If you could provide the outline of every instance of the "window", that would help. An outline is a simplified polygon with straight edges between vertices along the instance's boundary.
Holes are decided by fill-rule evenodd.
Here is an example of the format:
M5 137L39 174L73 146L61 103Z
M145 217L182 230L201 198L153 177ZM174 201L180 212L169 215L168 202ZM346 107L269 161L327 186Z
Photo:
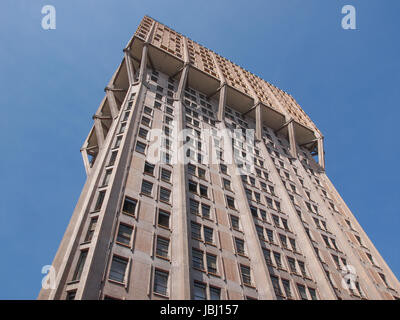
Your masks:
M281 279L285 293L288 298L292 297L292 294L289 280L285 279Z
M208 227L203 226L205 227L203 227L204 235L204 240L206 243L213 244L214 242L213 233L213 229Z
M158 226L164 227L165 228L169 228L169 224L170 214L167 212L163 210L159 210L158 219Z
M196 166L193 166L195 165L189 163L188 166L188 173L192 175L195 175L196 173Z
M256 207L250 205L250 210L253 216L254 217L258 218L258 214L257 210L258 211Z
M229 180L225 179L223 179L224 188L231 191L231 184Z
M144 113L151 116L153 111L150 107L146 106L144 108Z
M263 228L260 226L256 225L256 231L258 236L260 240L264 240L265 239L264 234Z
M251 278L250 267L242 265L240 267L242 279L243 283L247 285L251 285Z
M126 112L125 111L124 116L122 121L127 121L129 117L130 112Z
M312 300L317 300L316 290L312 288L308 287L308 290Z
M206 254L207 266L207 270L208 272L213 274L217 274L217 257L214 255L210 254Z
M200 191L200 195L204 197L208 197L208 187L200 184L199 187Z
M163 152L162 159L163 163L170 164L171 160L171 155L169 153Z
M169 276L168 272L163 271L155 269L154 279L154 283L153 288L154 292L167 296L168 277Z
M201 205L202 212L202 216L206 218L210 218L210 206L205 204L204 204ZM201 185L200 186L201 188Z
M230 197L231 196L226 196L227 202L229 208L235 209L235 205L234 198Z
M302 261L297 260L297 262L299 266L301 273L303 276L304 277L308 277L305 266L305 263Z
M120 127L120 131L119 132L120 134L124 133L124 132L126 128L126 123L122 123Z
M161 178L163 181L170 182L171 178L171 171L167 170L163 168L161 170Z
M204 179L206 178L206 171L204 169L200 168L198 168L198 174L199 178Z
M191 222L191 230L192 238L199 240L202 240L201 233L201 225L194 222Z
M118 148L120 146L122 139L123 136L121 135L122 136L117 136L114 146L114 148Z
M267 205L269 208L273 208L273 202L271 198L267 197L265 197L266 199Z
M72 290L74 291L68 291L67 294L66 300L75 300L76 292L76 290Z
M263 249L263 254L266 262L268 266L269 265L272 265L271 253L270 250L263 248L262 251Z
M95 230L98 218L96 217L92 218L91 218L88 229L85 239L85 242L87 242L91 241Z
M371 254L367 252L364 253L367 255L367 256L370 262L374 265L374 263L375 265L374 260Z
M266 211L262 209L259 209L260 215L263 220L266 220Z
M142 183L141 189L141 193L148 195L151 195L153 186L153 183L149 182L150 181L143 180Z
M242 239L236 238L235 239L236 252L241 255L245 255L244 241Z
M275 276L271 276L271 281L273 285L274 291L277 296L281 296L283 295L282 292L279 282L279 278Z
M166 116L165 115L165 119L164 122L168 125L172 124L173 120L173 118Z
M197 183L189 180L189 191L192 192L197 193Z
M144 153L146 148L146 144L139 141L138 140L136 144L136 148L135 150L140 153Z
M190 213L193 214L199 214L199 202L192 199L189 200L190 204Z
M295 264L295 259L294 259L290 257L287 258L290 270L293 273L297 273L296 262Z
M149 131L145 129L141 127L140 126L139 132L139 136L144 139L147 139L148 132Z
M289 231L288 223L286 219L281 218L281 220L285 230L288 231Z
M168 239L161 237L158 236L157 238L156 247L156 254L159 258L160 257L167 259L168 258L169 246L169 239Z
M125 198L122 211L125 213L132 215L135 215L136 208L137 204L137 200L126 197Z
M88 250L84 250L86 251L81 251L80 254L76 268L74 273L73 278L72 280L77 281L79 281L81 276L86 259Z
M206 285L198 282L195 282L194 285L194 297L193 295L194 300L206 300Z
M220 168L222 173L225 174L227 174L227 166L224 164L220 164Z
M221 298L221 289L219 288L214 287L210 287L210 300L220 300Z
M283 269L282 260L281 262L281 257L280 253L276 252L274 252L273 255L274 255L275 263L278 268Z
M94 209L95 211L99 211L101 209L102 205L105 195L106 191L104 190L102 191L100 191L98 195L97 201Z
M147 117L143 116L141 122L142 124L148 127L150 127L150 125L151 119Z
M195 249L192 249L192 261L193 267L201 270L205 270L204 269L203 252Z
M302 300L308 300L306 292L305 287L304 285L297 284L298 291Z
M111 153L110 159L108 165L109 166L113 166L115 162L118 152L119 151L115 151Z
M128 245L130 244L133 228L134 227L123 224L120 224L119 227L117 236L116 241L121 244Z
M160 188L160 201L169 202L170 202L170 197L171 191L165 188L161 187Z
M274 238L273 231L269 229L266 229L268 240L269 242L274 243Z
M339 251L338 247L337 247L335 239L331 238L330 238L333 245L336 250Z
M332 257L335 263L337 268L340 269L340 264L339 257L337 255L331 254Z
M171 148L171 140L166 138L164 139L163 140L163 144L164 142L163 146L168 150L172 149Z
M285 235L279 234L279 236L282 247L287 249L288 247L287 237Z
M154 173L154 171L155 165L150 163L146 161L144 167L144 173L151 175L155 174Z
M293 251L296 252L297 252L297 248L295 239L289 238L289 241L291 245Z
M331 246L327 236L323 235L322 236L322 237L325 243L328 248L331 248Z
M239 230L240 229L239 222L239 218L237 216L231 215L230 214L232 228L236 230Z
M247 199L251 201L252 199L252 191L249 189L245 189L245 191Z
M126 268L128 264L128 260L117 256L113 257L109 275L109 279L123 283L125 278Z

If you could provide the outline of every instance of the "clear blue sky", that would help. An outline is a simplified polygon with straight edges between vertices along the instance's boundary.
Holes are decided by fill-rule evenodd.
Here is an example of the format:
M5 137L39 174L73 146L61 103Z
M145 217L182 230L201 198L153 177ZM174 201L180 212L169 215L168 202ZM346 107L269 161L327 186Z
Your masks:
M0 298L35 299L41 287L41 266L51 263L85 181L85 174L79 150L92 124L91 118L104 94L103 90L122 58L122 50L143 16L147 14L233 61L292 94L325 135L327 173L393 271L400 277L400 217L398 208L400 172L398 162L399 155L400 45L398 33L400 29L400 1L319 0L201 1L147 1L121 0L107 1L81 0L57 1L3 0L0 12L0 86L1 100L0 133L1 139L0 174L0 229L1 275ZM355 5L357 12L357 30L342 30L341 25L341 7L346 4ZM57 29L46 31L41 28L41 7L47 4L55 5L57 12Z

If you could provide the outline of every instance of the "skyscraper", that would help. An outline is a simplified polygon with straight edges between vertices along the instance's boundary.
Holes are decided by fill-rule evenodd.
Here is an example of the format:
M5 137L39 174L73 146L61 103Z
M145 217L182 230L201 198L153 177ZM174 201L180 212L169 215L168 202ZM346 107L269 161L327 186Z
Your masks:
M383 299L399 299L400 284L325 174L323 135L296 102L292 96L221 56L145 15L136 32L125 48L123 60L105 89L105 96L93 118L94 124L81 149L87 179L53 263L55 288L42 289L38 299Z

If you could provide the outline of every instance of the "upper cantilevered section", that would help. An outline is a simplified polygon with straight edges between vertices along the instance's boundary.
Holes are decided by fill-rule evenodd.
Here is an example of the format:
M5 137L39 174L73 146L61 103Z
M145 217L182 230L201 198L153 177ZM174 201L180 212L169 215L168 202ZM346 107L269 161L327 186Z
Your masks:
M321 138L322 134L290 94L285 92L241 67L159 22L145 15L128 46L131 57L139 63L141 59L143 43L147 43L149 48L148 55L148 63L151 68L157 69L173 77L177 76L185 64L191 64L188 79L188 85L203 92L211 97L217 94L222 85L227 85L227 96L226 104L250 116L254 116L255 112L254 105L262 104L262 119L268 126L285 134L288 130L285 125L289 120L293 120L296 133L296 142L307 147L307 144L315 142L316 138Z

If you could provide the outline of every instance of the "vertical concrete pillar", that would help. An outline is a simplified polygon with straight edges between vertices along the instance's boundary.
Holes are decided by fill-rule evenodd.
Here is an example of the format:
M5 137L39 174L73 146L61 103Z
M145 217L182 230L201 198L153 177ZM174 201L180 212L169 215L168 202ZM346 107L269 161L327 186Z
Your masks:
M288 132L290 147L290 152L292 156L292 157L296 158L297 156L297 150L296 145L295 132L294 123L293 119L291 119L288 125Z
M99 149L101 148L104 142L104 134L101 121L96 115L94 117L93 115L95 129L97 140L98 145Z
M142 51L142 56L140 65L139 76L139 82L143 82L144 80L145 75L147 67L148 49L148 44L146 43L144 43Z
M321 168L325 169L325 159L324 154L325 154L324 150L324 146L323 137L319 137L321 138L318 138L318 162L321 167Z
M221 86L219 100L218 108L217 119L218 121L222 121L224 118L224 114L226 101L226 97L227 87L226 83L221 83Z
M255 136L256 140L261 141L262 139L262 111L261 113L262 104L260 103L258 103L255 108L256 108L255 112L256 116L256 129Z
M189 65L187 64L182 71L175 99L176 121L177 138L174 143L176 152L177 152L173 158L177 161L173 174L173 207L174 209L172 223L172 228L174 231L171 236L172 254L171 279L171 299L185 299L183 300L191 299L190 267L189 263L188 234L186 191L187 182L186 175L186 169L184 163L184 158L183 147L184 139L182 131L184 128L184 109L181 97L186 83L189 70Z
M83 160L86 174L89 175L90 167L87 151L87 149L85 148L80 149Z
M115 119L118 115L118 109L114 93L110 88L106 88L106 92L108 104L111 112L112 118Z
M132 63L129 52L129 49L124 49L125 57L125 61L128 75L129 85L132 86L134 82L134 73Z

